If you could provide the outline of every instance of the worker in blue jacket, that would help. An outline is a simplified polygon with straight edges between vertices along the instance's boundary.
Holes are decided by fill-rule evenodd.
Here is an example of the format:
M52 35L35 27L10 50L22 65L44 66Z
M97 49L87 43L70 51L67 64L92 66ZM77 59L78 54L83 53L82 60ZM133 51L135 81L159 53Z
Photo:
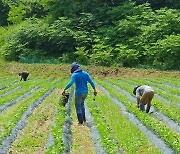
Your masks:
M75 63L72 63L71 72L72 73L71 78L69 82L65 87L62 93L62 95L65 95L65 91L75 83L76 86L75 91L75 104L77 116L79 123L79 124L83 124L83 122L86 122L85 113L85 111L84 102L86 98L88 93L88 89L87 84L89 82L94 90L94 94L96 97L97 93L94 82L93 81L91 78L91 77L87 72L82 70L80 66L77 62L73 62Z

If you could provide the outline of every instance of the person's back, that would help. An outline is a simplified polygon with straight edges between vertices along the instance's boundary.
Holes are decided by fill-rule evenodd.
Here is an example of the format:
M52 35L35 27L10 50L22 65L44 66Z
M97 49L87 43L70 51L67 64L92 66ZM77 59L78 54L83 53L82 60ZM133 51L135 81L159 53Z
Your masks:
M134 96L135 94L137 98L137 106L140 107L140 108L143 112L144 108L144 105L148 104L147 105L146 112L148 113L150 109L151 105L152 98L154 97L154 90L152 89L153 88L147 85L142 85L144 86L138 86L134 87L133 92Z
M29 72L25 71L24 71L20 73L19 72L19 76L21 76L20 82L21 80L22 82L22 78L25 82L26 81L28 76L29 76Z
M75 104L77 116L80 125L81 124L84 122L86 122L85 113L85 111L84 102L87 96L88 92L88 88L87 83L89 82L94 90L94 94L96 97L97 93L94 83L89 74L85 71L83 71L78 63L74 62L72 65L71 70L71 74L72 72L71 78L67 85L65 87L62 93L62 95L65 95L65 91L75 83L76 85L75 100Z
M149 92L154 92L154 91L150 86L146 85L141 85L143 86L139 86L136 91L136 96L138 97L139 96L143 96L141 95L145 94Z
M90 82L91 84L92 80L90 78L89 74L86 72L84 71L80 71L73 74L73 75L75 79L76 89L76 94L84 93L88 93L88 88L87 83Z

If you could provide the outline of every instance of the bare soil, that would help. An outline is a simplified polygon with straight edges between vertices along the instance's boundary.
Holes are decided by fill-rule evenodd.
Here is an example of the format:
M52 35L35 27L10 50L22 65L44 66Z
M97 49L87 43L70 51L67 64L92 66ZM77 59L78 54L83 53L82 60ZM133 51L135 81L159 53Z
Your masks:
M91 139L90 134L91 134L89 128L85 125L80 125L76 122L74 122L71 128L73 133L73 137L72 139L73 145L72 149L70 153L73 154L95 154L95 151L94 146Z
M73 120L73 124L71 125L72 135L72 147L70 153L71 154L95 154L96 152L95 153L95 148L93 142L91 138L91 134L90 130L86 125L86 124L81 125L77 123L79 122L78 121L76 115L74 104L74 101L72 104L72 115L71 115Z
M44 77L48 78L48 77L52 78L69 77L71 76L70 69L71 69L71 65L53 64L29 64L11 63L5 63L4 65L0 65L1 75L4 76L17 76L18 79L18 73L22 71L27 71L30 73L29 78L39 78ZM134 77L139 78L145 78L152 77L150 78L165 77L172 77L179 78L180 76L180 71L162 71L154 69L127 68L121 67L114 68L98 66L92 66L88 65L90 66L82 66L82 68L90 73L92 77L98 77L102 78L106 77L117 78L123 77L128 78Z
M54 116L55 102L52 102L50 98L47 98L44 103L39 106L41 107L36 108L32 115L28 120L28 124L26 128L22 130L20 135L18 136L11 146L11 147L8 152L10 154L23 153L21 154L28 153L39 154L44 153L44 149L46 142L47 144L48 137L52 123L53 118ZM31 147L25 146L26 144L26 142L25 141L23 146L20 140L24 137L33 139L33 137L36 140L32 141ZM57 97L60 91L61 90L55 90L51 95L51 96L55 96ZM35 141L37 142L36 143L32 143ZM28 142L30 141L28 139L27 142ZM39 138L38 141L36 139ZM28 144L29 146L29 143L27 143Z

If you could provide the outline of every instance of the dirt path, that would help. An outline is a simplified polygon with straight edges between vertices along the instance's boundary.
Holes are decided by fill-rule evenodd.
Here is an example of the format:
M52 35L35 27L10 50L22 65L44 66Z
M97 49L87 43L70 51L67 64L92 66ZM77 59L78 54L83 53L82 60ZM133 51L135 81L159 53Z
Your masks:
M16 124L16 125L11 132L11 134L3 139L2 144L0 147L0 153L7 153L11 145L16 139L17 136L24 127L26 127L27 121L26 121L27 119L34 111L46 98L47 97L51 94L54 89L54 87L51 88L42 96L36 101L31 103L26 111L25 111L21 117L21 118ZM25 139L28 140L28 138ZM25 145L23 144L22 144L20 145Z
M70 153L73 154L94 154L96 153L95 150L92 139L91 138L91 134L90 130L85 124L83 125L79 125L77 120L75 111L74 102L72 104L72 115L73 123L71 127L72 133L73 133L72 136L72 148Z
M55 102L58 98L58 94L60 91L56 89L38 108L36 108L31 117L28 118L28 124L26 128L22 130L21 135L19 135L15 141L11 146L11 147L8 152L9 154L22 153L29 153L38 154L43 153L45 144L47 140L51 125L54 114ZM31 139L32 143L30 144L28 143L31 143L27 140L24 139L27 138ZM52 100L52 96L57 96L55 97ZM21 144L23 143L24 145Z

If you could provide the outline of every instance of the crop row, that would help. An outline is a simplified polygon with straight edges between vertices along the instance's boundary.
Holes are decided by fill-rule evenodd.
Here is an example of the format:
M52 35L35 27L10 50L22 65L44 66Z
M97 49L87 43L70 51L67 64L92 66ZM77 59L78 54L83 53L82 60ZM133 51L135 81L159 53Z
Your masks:
M0 115L0 144L3 144L4 139L8 137L12 132L12 131L28 109L30 105L39 100L46 92L49 89L54 85L56 86L55 90L34 110L33 115L27 117L27 126L21 131L21 135L18 135L15 141L11 146L9 153L15 151L21 153L25 152L30 153L65 153L69 152L67 149L67 143L64 139L66 138L65 135L64 125L67 120L67 109L63 107L59 98L61 94L61 90L65 85L66 81L57 80L55 81L44 82L44 80L32 81L28 81L17 84L17 86L21 85L23 88L3 98L2 104L15 99L39 84L40 88L27 97L3 111ZM102 90L98 89L98 95L95 102L92 99L92 94L87 97L87 105L94 119L95 125L96 125L101 136L101 141L106 150L107 153L119 153L122 151L126 153L161 153L149 140L146 136L131 120L127 118L127 113L117 106ZM98 80L96 81L106 88L112 96L117 98L123 102L129 112L133 113L145 126L155 132L158 136L164 139L175 152L180 152L180 138L179 134L171 130L162 122L152 115L141 112L137 109L135 103L129 100L127 96L119 92L106 82ZM172 117L179 114L177 112L171 115L168 111L165 113ZM49 135L52 137L52 141L46 145ZM114 84L119 82L109 79L108 81ZM126 87L126 91L132 91L132 88ZM13 85L14 87L6 91L7 92L17 87ZM171 110L176 111L172 106L169 106ZM179 120L174 117L175 120Z
M47 142L47 137L50 132L50 130L53 137L53 144L46 147L47 149L43 152L50 153L58 153L62 152L66 150L66 146L63 140L64 133L63 126L65 121L65 117L67 114L64 107L60 102L59 98L60 98L62 90L58 89L65 86L65 82L61 82L61 80L52 81L48 82L44 82L44 80L38 82L28 81L20 83L24 86L24 89L30 89L33 87L38 85L40 88L32 94L27 97L26 99L22 100L5 110L0 114L0 126L1 124L0 131L0 152L4 152L4 147L6 146L4 140L8 139L12 132L12 131L21 120L19 119L23 118L25 111L28 115L27 111L31 105L43 96L47 90L55 84L56 85L56 89L48 98L43 101L43 105L36 109L41 111L44 113L40 113L36 111L33 115L27 118L28 126L23 129L21 133L24 134L17 137L17 138L9 150L9 152L17 151L20 152L30 152L34 151L38 152L39 148L42 150L44 144L45 149L45 142ZM4 98L4 104L9 100L13 100L21 95L17 92ZM51 126L52 120L52 116L54 119L56 125ZM44 129L44 125L45 121L47 124L48 129ZM57 110L57 114L54 115L55 109ZM51 117L51 122L46 122ZM35 127L34 128L33 124L38 126ZM48 109L48 106L53 108Z
M152 80L154 82L167 85L171 86L175 88L179 88L180 87L180 83L178 78L174 79L176 78L156 78Z
M11 85L6 87L6 88L0 90L0 97L2 97L2 95L14 89L19 86L21 86L21 84L22 82L17 83L19 82L12 84Z
M144 79L140 80L136 79L132 79L133 82L134 80L134 83L138 84L142 84L140 85L144 84L148 85L148 83L151 87L152 85L154 89L155 88L156 94L157 93L161 96L167 99L172 102L175 102L180 103L180 97L179 97L176 95L169 92L171 90L167 91L166 92L166 88L164 88L160 87L163 89L156 88L157 87L160 85L151 82L150 84L147 80ZM178 94L179 92L178 88L177 90L176 90ZM130 81L125 80L128 82ZM168 87L167 89L169 89Z
M45 150L45 146L48 140L49 135L50 131L52 125L51 124L53 120L55 107L59 99L58 95L59 91L59 89L55 89L39 106L40 107L36 108L32 115L28 118L27 119L27 126L21 131L21 135L17 136L16 140L14 141L9 150L9 152L11 152L15 151L19 153L43 153Z
M45 85L41 85L41 87L39 91L36 91L28 97L28 98L21 101L9 108L3 111L0 115L0 123L1 127L0 132L1 130L0 137L0 143L2 143L2 139L3 141L4 137L9 136L12 130L15 126L18 121L19 121L23 114L28 108L31 102L32 103L36 101L51 87L52 87L52 84L49 84Z
M127 96L122 93L118 92L118 91L108 84L99 80L98 79L98 83L99 83L105 87L109 92L112 96L117 98L122 102L123 102L126 107L128 111L136 115L139 120L147 127L153 131L155 131L157 135L163 139L174 151L180 152L180 137L179 133L176 132L170 129L161 121L155 117L149 114L143 113L145 112L140 112L138 108L136 106L135 102L131 101Z
M88 97L87 102L89 103L87 104L92 116L93 116L94 122L98 129L98 131L101 135L101 140L102 144L104 147L107 153L118 153L119 149L118 151L118 145L115 140L113 135L112 134L110 127L106 122L106 118L105 120L103 113L102 115L102 112L98 106L92 102L92 98Z
M17 87L19 87L18 91L19 90L22 89L24 87L28 87L28 85L30 82L33 86L36 82L37 84L40 83L40 80L35 80L37 81L31 80L26 81L28 82L23 82L17 81L16 83L16 81L12 79L10 84L5 88L0 90L0 97L5 97L3 95L7 93L10 93L8 95L12 94L12 93L16 92Z
M167 93L171 93L177 96L179 95L180 97L180 89L174 87L166 86L165 85L161 83L162 84L153 81L153 80L147 82L153 86L160 88L162 91L166 91Z
M179 109L173 104L172 103L166 104L168 103L163 100L165 99L160 99L156 97L154 97L152 102L153 106L151 107L152 115L158 118L159 120L164 122L170 128L178 132L180 132L180 128L179 124L180 116L178 112ZM133 87L131 88L132 85L130 84L125 83L120 81L118 82L112 81L114 80L110 80L108 81L113 83L113 84L118 86L118 87L118 91L120 86L123 90L123 88L127 90L127 92L122 91L131 99L131 100L136 101L136 100L134 96L132 96L132 92ZM117 87L115 87L116 88L117 90Z
M21 119L25 116L24 113L31 114L26 111L33 108L29 106L33 105L36 109L36 102L42 100L43 102L34 112L32 116L27 115L27 121L28 125L21 131L22 135L18 136L11 146L9 150L10 153L14 151L19 152L25 152L29 153L34 152L41 153L45 152L46 153L58 153L64 151L65 145L62 140L63 134L63 129L62 125L64 124L66 111L60 102L59 97L62 91L60 88L64 87L65 83L60 80L48 82L40 82L40 89L29 96L28 98L21 101L4 111L0 115L0 121L1 121L0 125L2 126L0 129L1 135L0 137L2 146L3 141L7 137L12 133L12 129L14 129ZM41 98L49 88L53 86L54 84L56 88L52 94L48 98L43 101ZM48 135L51 133L53 137L53 145L48 145L46 148L45 145L48 140ZM53 120L54 117L55 125L53 126L51 125ZM54 116L55 110L59 113ZM36 85L35 81L32 85ZM0 145L0 153L1 151L1 147Z
M155 79L148 80L150 79L143 79L139 80L134 78L133 79L129 79L121 78L121 80L128 82L136 83L139 82L143 84L145 84L153 86L156 88L160 89L160 90L165 92L168 93L175 95L180 95L180 89L176 88L177 87L168 86L164 83L160 82L162 83L157 82Z
M59 90L59 94L56 94L56 97L58 97L55 102L55 108L56 110L54 118L54 123L52 127L51 128L51 132L53 140L53 144L52 142L50 146L49 145L45 153L49 154L54 153L63 153L67 152L67 146L65 142L65 136L63 127L66 122L67 119L66 118L69 113L68 114L67 108L64 107L62 103L63 99L64 98L60 97L59 98L60 92ZM65 84L65 82L61 83L61 88L63 88Z
M178 108L177 103L170 102L175 99L173 98L177 98L172 94L165 95L161 90L157 90L156 88L155 93L155 94L162 95L162 93L164 97L164 94L167 99L168 97L168 103L165 102L165 100L157 97L156 96L153 100L153 104L156 108L157 109L162 112L166 115L172 118L173 120L178 122L179 124L180 120L179 107ZM139 83L137 80L137 84L139 84L141 81L141 83L145 80L141 80ZM128 92L130 92L129 86L127 89ZM130 82L127 79L126 83Z
M1 80L0 78L1 83L0 81L0 89L3 89L3 87L7 87L11 85L12 83L13 85L12 81L12 79L14 83L18 81L14 78L2 78Z
M117 153L117 146L118 146L120 150L126 153L137 153L135 152L142 153L140 152L147 153L160 153L160 151L153 145L152 144L142 132L131 122L129 120L125 115L129 113L123 113L121 109L104 93L99 89L98 90L98 95L95 102L92 101L92 96L88 96L87 103L88 107L89 107L94 119L95 119L95 124L97 125L99 133L101 134L102 138L103 145L106 147L106 151L109 153ZM143 150L146 149L146 151Z
M34 88L39 84L45 82L42 80L38 82L33 83L35 82L33 81L23 82L22 84L22 88L14 93L11 94L7 96L1 98L0 103L0 105L6 104L5 103L15 99L16 98L28 92L29 91L33 88Z
M173 104L168 104L161 99L157 98L154 98L152 102L153 106L155 106L156 110L157 109L169 117L170 117L179 123L180 121L179 108ZM125 82L120 82L122 80L118 81L119 82L110 79L108 79L108 81L120 87L121 88L126 90L127 91L132 95L132 90L134 87L135 86L131 84L132 82L125 81L127 82L123 83ZM139 84L138 82L137 84Z

